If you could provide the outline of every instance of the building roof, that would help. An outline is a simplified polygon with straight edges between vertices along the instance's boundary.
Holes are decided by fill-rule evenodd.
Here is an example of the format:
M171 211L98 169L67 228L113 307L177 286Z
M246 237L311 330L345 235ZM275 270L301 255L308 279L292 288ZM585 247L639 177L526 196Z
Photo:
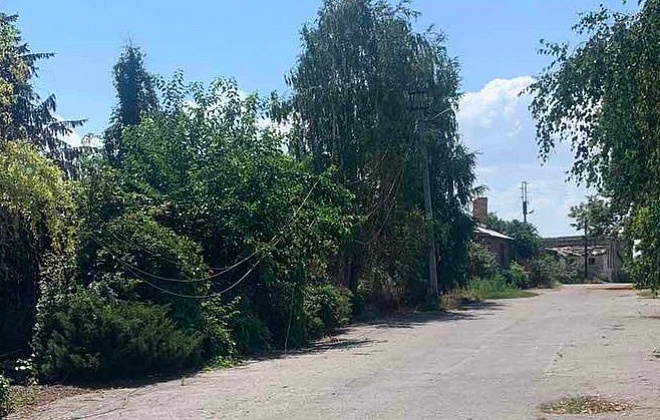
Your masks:
M564 247L560 247L546 248L546 250L557 253L559 255L565 257L584 257L584 247L576 247L566 246ZM598 256L607 254L608 252L607 248L603 247L593 246L588 246L588 256Z
M481 226L477 226L476 229L477 234L503 239L508 240L512 240L514 239L510 237L496 231L490 230L485 228Z

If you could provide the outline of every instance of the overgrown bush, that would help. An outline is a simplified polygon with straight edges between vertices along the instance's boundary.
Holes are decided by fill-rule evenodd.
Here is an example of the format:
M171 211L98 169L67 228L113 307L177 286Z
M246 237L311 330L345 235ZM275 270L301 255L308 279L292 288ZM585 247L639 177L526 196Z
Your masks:
M557 261L556 265L557 269L557 280L563 284L577 284L585 282L584 275L584 262L582 258L578 259L569 259L562 261Z
M236 344L232 338L231 330L228 324L228 320L233 308L229 305L225 305L220 298L214 298L203 302L201 306L201 327L204 338L204 358L211 360L216 360L219 358L231 358L237 354Z
M482 245L472 242L468 249L468 274L469 278L491 278L499 274L500 268L493 254Z
M529 287L529 274L526 272L524 267L520 264L514 261L511 264L509 269L504 271L503 274L507 281L507 283L518 289L525 289Z
M305 296L304 313L308 339L314 339L319 338L328 333L340 327L344 326L350 321L351 313L351 293L346 289L339 289L329 284L318 286L310 286L305 289Z
M64 267L71 265L76 223L73 219L74 208L70 192L72 186L63 180L61 171L49 160L39 155L36 149L22 142L6 143L0 138L0 354L10 353L24 356L29 354L29 344L37 313L37 307L46 290L66 288L70 277L63 275Z
M549 288L559 281L559 264L551 257L546 255L530 261L529 264L529 278L530 286L535 287Z
M92 292L82 289L64 299L43 326L41 331L40 342L35 343L39 365L38 370L41 378L50 381L63 380L83 382L136 377L148 374L173 372L199 362L202 340L201 334L184 330L172 321L166 307L123 301L105 302Z
M11 392L9 379L4 376L0 373L0 418L2 418L8 414L12 409Z
M357 305L354 312L357 317L369 318L373 318L399 310L404 302L406 289L403 286L397 285L393 278L383 269L373 265L371 270L365 276L359 284L355 300Z
M270 350L272 347L272 334L265 322L260 319L251 309L246 299L239 296L234 300L230 306L231 310L228 314L228 326L231 332L231 337L235 345L237 353L242 355L257 354Z

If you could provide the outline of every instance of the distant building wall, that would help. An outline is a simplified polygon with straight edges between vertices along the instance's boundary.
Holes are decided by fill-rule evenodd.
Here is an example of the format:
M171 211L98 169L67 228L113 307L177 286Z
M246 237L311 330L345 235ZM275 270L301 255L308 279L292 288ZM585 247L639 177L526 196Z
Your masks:
M495 257L501 267L506 269L509 268L512 258L512 241L505 239L482 234L477 233L477 241L490 251Z
M587 242L587 272L590 277L597 277L612 281L617 281L621 278L623 270L623 263L622 256L623 254L621 242L617 239L602 237L604 238L590 238ZM565 236L567 237L543 238L543 243L546 248L554 249L561 248L571 248L574 253L579 254L579 258L584 262L584 254L585 240L584 236Z

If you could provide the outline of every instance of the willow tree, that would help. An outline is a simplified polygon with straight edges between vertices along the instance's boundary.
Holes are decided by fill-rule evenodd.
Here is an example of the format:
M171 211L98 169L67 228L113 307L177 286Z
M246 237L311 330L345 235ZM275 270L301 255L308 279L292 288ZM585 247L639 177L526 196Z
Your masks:
M626 219L624 231L630 239L639 240L640 257L630 267L639 284L657 289L660 285L660 232L657 228L660 223L660 151L660 84L660 0L646 0L637 13L627 14L613 12L602 7L598 11L583 15L573 29L588 40L571 50L567 44L545 43L541 51L552 58L552 64L542 72L537 81L530 89L535 96L530 108L537 121L537 137L542 155L547 157L558 141L570 142L576 160L570 173L577 180L592 186L603 196L609 198L613 212Z
M391 280L400 277L397 286L412 275L420 276L424 269L424 244L429 238L422 225L430 223L437 229L448 226L445 222L462 214L461 206L466 203L472 186L474 157L465 150L458 140L455 114L458 98L458 65L447 54L442 36L432 32L416 33L411 26L416 13L404 6L392 7L383 0L327 0L322 6L315 24L302 29L303 50L296 66L287 80L294 92L289 104L294 128L289 149L298 157L310 156L317 170L336 167L337 180L357 196L355 212L363 216L363 222L345 247L339 271L354 291L360 277L382 272ZM431 190L438 203L434 221L424 217L422 187L422 149L429 150ZM445 246L456 235L448 229L438 236ZM470 232L469 224L463 223L464 231Z

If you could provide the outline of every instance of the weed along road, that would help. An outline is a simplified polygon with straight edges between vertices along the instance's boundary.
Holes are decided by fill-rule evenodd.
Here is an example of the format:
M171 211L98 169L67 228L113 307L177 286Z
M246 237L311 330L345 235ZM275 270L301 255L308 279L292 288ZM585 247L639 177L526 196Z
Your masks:
M633 290L595 288L588 286L566 286L559 290L545 291L535 298L491 302L447 315L415 315L373 325L352 327L347 332L308 351L273 359L256 361L234 368L201 373L191 377L138 387L99 391L60 400L31 412L16 413L10 418L57 419L297 419L551 419L568 417L541 411L540 406L568 397L592 396L621 404L626 410L599 414L567 416L572 419L613 419L617 418L660 419L660 361L653 353L660 340L660 301L638 298Z

